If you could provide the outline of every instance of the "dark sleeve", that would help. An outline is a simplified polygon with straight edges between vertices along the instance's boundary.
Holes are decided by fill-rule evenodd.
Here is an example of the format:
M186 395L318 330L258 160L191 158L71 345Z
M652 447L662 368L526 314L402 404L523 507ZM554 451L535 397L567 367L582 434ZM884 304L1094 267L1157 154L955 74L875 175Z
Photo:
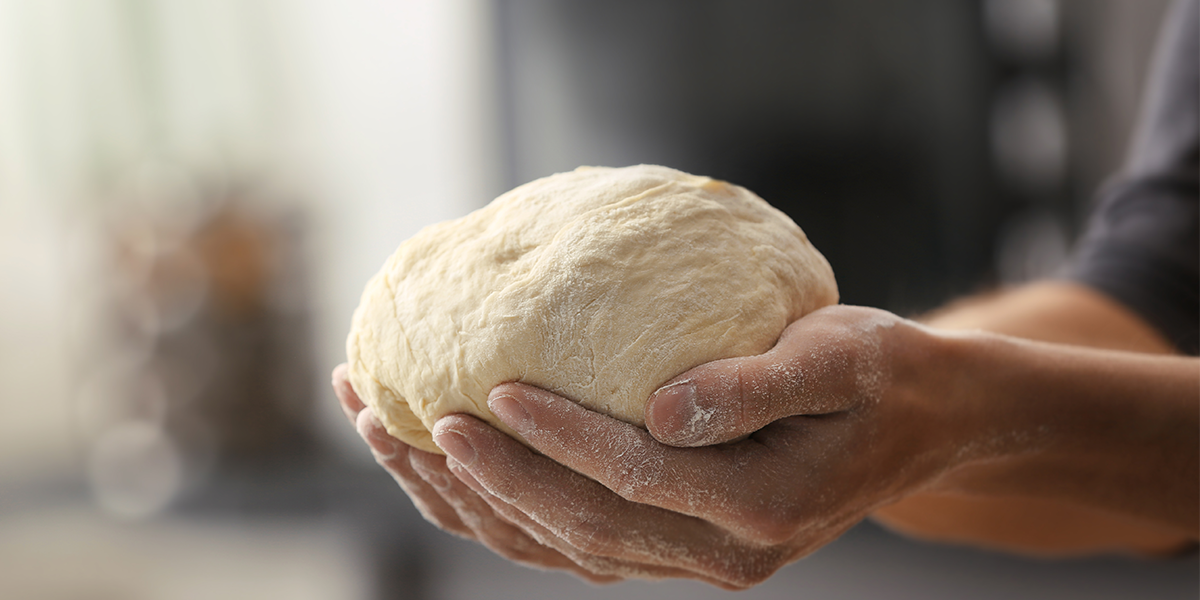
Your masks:
M1196 355L1200 344L1200 151L1197 144L1200 137L1200 1L1179 1L1169 10L1160 38L1131 151L1123 170L1099 193L1096 206L1068 270L1068 277L1105 293L1135 311L1185 353Z

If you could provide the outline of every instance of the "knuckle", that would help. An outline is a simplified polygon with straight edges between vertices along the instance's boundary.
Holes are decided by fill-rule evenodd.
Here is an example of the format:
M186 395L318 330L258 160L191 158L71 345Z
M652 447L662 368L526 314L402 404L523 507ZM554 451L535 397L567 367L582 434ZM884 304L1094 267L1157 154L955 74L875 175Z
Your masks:
M479 534L481 543L498 554L511 561L539 566L551 566L553 555L547 548L534 541L515 528L506 528L500 531L494 528Z
M574 548L586 554L604 556L610 555L615 547L617 538L613 529L605 518L581 518L562 530L560 536L565 542Z
M719 574L722 580L735 589L744 590L759 585L768 579L787 563L782 552L772 550L755 552L750 554L737 561L730 561L727 565Z
M441 518L425 500L418 497L413 497L412 500L414 506L425 520L441 529L446 530L450 529L443 522Z
M734 369L734 374L738 392L736 410L728 411L727 418L732 429L741 430L746 420L746 413L748 408L756 406L755 397L761 394L761 390L756 389L757 382L747 376L743 361L738 361Z
M604 577L609 577L623 573L624 569L615 561L609 558L590 555L579 552L573 552L569 558L582 569L593 574Z
M612 582L630 579L639 579L652 581L662 579L668 576L669 570L642 563L634 563L605 557L588 556L571 558L582 568L602 577L608 582Z
M743 535L758 543L772 546L782 544L794 538L800 527L800 520L796 510L792 508L783 508L766 503L740 509L735 518Z
M504 503L517 506L523 505L527 494L531 492L529 485L523 485L519 482L519 478L515 473L482 467L470 470L455 462L449 469L451 474L461 481L465 477L473 480L483 489L484 495L491 496Z
M460 504L455 507L460 519L466 527L470 528L477 536L486 537L489 535L488 520L482 512L474 510L470 507Z
M778 570L779 566L768 563L754 563L753 565L745 569L739 571L731 581L741 589L748 589L764 582L768 579Z
M662 457L643 452L639 452L621 463L615 470L611 478L612 486L611 490L624 499L632 502L643 503L648 499L649 491L659 480L663 461Z

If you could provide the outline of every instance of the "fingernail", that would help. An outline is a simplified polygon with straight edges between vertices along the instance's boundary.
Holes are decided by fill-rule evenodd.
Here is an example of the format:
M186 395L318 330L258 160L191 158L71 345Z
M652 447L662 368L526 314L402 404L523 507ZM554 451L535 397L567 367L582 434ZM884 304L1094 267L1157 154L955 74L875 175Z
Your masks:
M481 493L486 492L486 490L461 463L460 463L452 457L447 459L447 467L457 478L474 491Z
M658 430L679 430L683 424L691 423L697 411L695 400L696 396L696 389L694 383L690 380L684 380L659 389L649 400L650 410L647 418Z
M519 433L525 433L532 425L532 418L523 406L514 398L508 395L499 395L488 399L488 404L491 411L503 422Z
M440 448L449 456L453 458L466 467L474 463L476 455L476 451L463 435L453 431L443 429L434 432L434 442Z

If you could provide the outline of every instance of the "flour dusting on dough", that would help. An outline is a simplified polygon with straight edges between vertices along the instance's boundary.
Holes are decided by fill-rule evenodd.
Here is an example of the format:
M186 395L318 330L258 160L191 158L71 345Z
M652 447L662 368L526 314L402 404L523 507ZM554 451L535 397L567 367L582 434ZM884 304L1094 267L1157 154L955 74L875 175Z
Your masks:
M642 165L618 169L586 167L534 181L506 193L487 206L458 220L432 225L402 244L365 288L347 343L350 383L391 435L424 450L440 453L428 432L439 417L456 412L473 414L512 434L487 410L487 393L497 384L516 380L556 392L588 407L643 427L645 402L660 385L692 367L718 359L756 354L769 350L787 325L815 309L837 302L836 284L829 265L790 219L744 188L660 166Z

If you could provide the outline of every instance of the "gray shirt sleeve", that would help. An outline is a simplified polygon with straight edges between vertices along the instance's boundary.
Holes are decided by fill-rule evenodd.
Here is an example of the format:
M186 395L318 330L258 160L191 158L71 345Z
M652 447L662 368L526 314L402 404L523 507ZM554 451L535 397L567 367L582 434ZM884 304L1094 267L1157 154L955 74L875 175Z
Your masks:
M1185 353L1196 355L1200 340L1200 134L1200 0L1178 1L1168 12L1154 60L1142 112L1129 156L1123 170L1099 192L1095 209L1066 273L1068 277L1105 293L1135 311Z

